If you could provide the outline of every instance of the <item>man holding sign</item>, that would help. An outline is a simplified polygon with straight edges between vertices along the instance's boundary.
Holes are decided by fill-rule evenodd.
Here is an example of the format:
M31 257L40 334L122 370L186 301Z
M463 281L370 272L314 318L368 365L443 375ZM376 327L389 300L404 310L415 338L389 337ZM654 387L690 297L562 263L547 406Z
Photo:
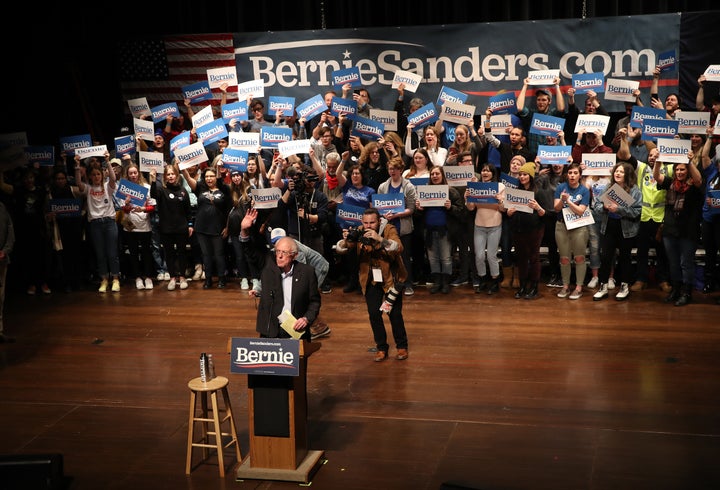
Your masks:
M551 109L552 94L547 88L539 88L535 91L536 103L536 109L531 109L525 106L527 88L531 81L529 77L524 80L522 88L517 98L517 115L521 120L526 132L530 130L532 120L534 113L558 117L564 117L565 103L560 86L560 77L554 77L553 82L555 89L557 100L557 108ZM535 154L539 145L546 144L546 137L533 133L529 133L527 143L528 149Z

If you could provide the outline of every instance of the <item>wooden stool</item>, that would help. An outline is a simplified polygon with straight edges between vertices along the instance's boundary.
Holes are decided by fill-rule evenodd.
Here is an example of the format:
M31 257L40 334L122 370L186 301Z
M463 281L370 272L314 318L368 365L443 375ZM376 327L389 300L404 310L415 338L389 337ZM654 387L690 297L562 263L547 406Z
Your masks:
M229 381L226 377L220 376L203 383L200 377L194 378L187 383L190 390L190 404L186 467L186 474L190 474L192 469L192 453L194 447L201 447L203 457L199 464L205 461L210 455L209 448L214 448L217 453L220 477L225 477L225 467L223 455L223 450L234 445L237 462L242 460L240 448L238 443L236 429L227 388ZM221 391L224 403L225 416L221 419L219 414L221 410L218 406L217 391ZM195 441L195 423L201 423L202 437ZM201 404L201 412L196 417L196 398L199 393ZM222 432L222 424L229 421L229 432ZM230 437L230 441L223 446L223 436ZM210 394L211 406L208 406L208 394ZM210 436L215 437L211 443Z

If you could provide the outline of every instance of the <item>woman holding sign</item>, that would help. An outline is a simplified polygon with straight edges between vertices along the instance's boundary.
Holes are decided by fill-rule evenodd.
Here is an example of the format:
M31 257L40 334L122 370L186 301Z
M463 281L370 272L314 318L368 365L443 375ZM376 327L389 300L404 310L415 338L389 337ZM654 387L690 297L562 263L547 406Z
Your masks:
M154 265L152 253L151 224L151 214L155 209L155 199L148 197L142 205L133 205L128 195L122 208L125 218L121 221L123 242L127 245L130 257L130 264L131 274L135 277L136 289L141 290L154 288L151 277L154 273ZM150 186L139 169L138 165L131 161L124 170L125 178L132 183L146 188L149 196Z
M620 280L620 288L614 299L621 301L626 299L630 291L629 284L631 277L631 251L635 243L635 239L638 233L642 208L642 195L637 183L637 176L634 168L628 162L617 162L612 170L612 185L597 199L593 203L593 209L600 220L600 257L601 263L599 273L600 288L593 296L593 301L599 301L608 296L608 283L610 272L615 260L615 250L619 249L618 266L615 274Z

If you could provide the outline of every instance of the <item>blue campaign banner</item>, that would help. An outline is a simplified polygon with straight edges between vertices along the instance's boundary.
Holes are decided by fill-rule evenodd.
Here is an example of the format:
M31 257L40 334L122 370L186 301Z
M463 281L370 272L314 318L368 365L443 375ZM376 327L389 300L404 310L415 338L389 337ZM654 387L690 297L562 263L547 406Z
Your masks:
M515 92L504 92L489 97L489 107L491 110L493 115L499 115L511 113L513 114L517 112Z
M26 146L24 152L29 163L33 164L37 163L39 166L50 167L55 166L55 150L53 145L44 145L42 146Z
M400 193L396 193L392 194L372 194L372 207L376 209L383 215L390 212L395 213L399 213L404 212L406 208L405 203L404 194Z
M268 100L268 115L276 116L277 112L282 111L283 116L289 117L293 115L295 108L295 97L274 96L270 96Z
M124 202L129 196L130 200L130 203L136 206L144 206L147 200L150 189L142 185L133 183L126 179L120 179L116 186L115 197L119 200Z
M114 138L116 157L121 158L125 155L133 156L136 153L137 149L136 141L134 135L130 135L122 136Z
M362 216L364 212L364 208L343 203L339 203L336 209L336 222L344 229L351 227L358 227L362 226Z
M468 95L458 90L453 89L449 87L443 86L440 91L436 103L438 105L443 105L447 101L460 104L465 104L468 98Z
M88 148L92 146L92 140L90 134L82 134L80 135L59 137L61 152L65 152L69 156L74 156L76 148Z
M408 124L413 124L416 129L435 123L438 119L438 114L433 103L429 103L418 109L408 116Z
M228 137L228 132L223 119L216 119L197 128L196 129L196 133L198 141L202 142L203 146L207 146L218 141L220 139Z
M605 76L603 72L594 72L592 73L578 73L572 75L572 86L575 90L576 94L584 94L591 90L597 93L605 92Z
M285 126L262 126L260 133L260 146L263 148L268 148L277 149L279 143L292 141L292 128Z
M638 128L642 127L642 124L645 119L656 120L662 120L666 119L666 111L663 109L658 109L650 107L638 106L634 106L631 112L629 125L634 128Z
M351 132L351 136L355 136L372 141L376 141L383 137L384 131L384 124L380 122L358 116L354 116Z
M357 101L350 99L346 99L341 97L333 96L330 107L330 113L335 116L338 116L342 113L350 116L351 118L357 114Z
M559 132L564 130L565 119L558 117L535 113L532 118L531 126L528 132L545 136L556 136Z
M673 138L679 133L679 121L666 119L659 120L653 119L645 119L642 124L642 131L641 140L654 140L658 138Z
M189 99L191 103L195 103L206 100L212 99L213 95L207 79L196 83L183 86L181 89L183 95L183 99Z
M406 180L408 180L416 187L420 186L421 185L428 185L429 181L429 177L411 177Z
M500 178L500 182L504 184L506 186L505 187L517 189L519 186L519 181L518 179L507 174L503 172L501 172Z
M247 165L249 157L249 152L247 151L236 148L227 147L223 150L222 159L223 166L227 167L230 172L235 170L245 173L247 170Z
M48 202L50 212L54 213L57 219L76 218L82 217L81 216L82 203L80 199L50 199Z
M170 155L174 156L176 150L182 148L186 147L190 145L190 132L185 131L171 139L170 144Z
M238 101L222 105L221 110L222 117L226 125L229 125L232 119L236 119L240 121L244 121L249 119L249 113L246 99L241 101Z
M354 88L362 87L363 84L361 78L359 67L355 66L349 68L337 70L331 73L332 86L337 90L341 90L344 85L348 83Z
M316 95L304 101L295 108L299 119L304 118L308 121L317 115L318 115L329 109L325 103L323 97L319 94Z
M165 120L171 115L174 117L179 117L180 113L178 106L175 102L171 102L151 108L153 123L156 124Z
M469 192L467 199L467 203L488 204L497 204L498 202L495 196L498 194L498 188L499 190L498 182L473 182L471 181L466 185Z
M300 372L300 344L298 340L294 339L264 338L241 338L233 337L231 341L230 360L230 373L281 376L298 376Z
M569 164L568 160L571 156L572 148L571 146L562 146L538 145L537 157L540 159L540 164L560 164L565 165Z
M660 68L661 72L668 72L675 71L677 63L677 57L676 52L674 49L659 54L657 64Z

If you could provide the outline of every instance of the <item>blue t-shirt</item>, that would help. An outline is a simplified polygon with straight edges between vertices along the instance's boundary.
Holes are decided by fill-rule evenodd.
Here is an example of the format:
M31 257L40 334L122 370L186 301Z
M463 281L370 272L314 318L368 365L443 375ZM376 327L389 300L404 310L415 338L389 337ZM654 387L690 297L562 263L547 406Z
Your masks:
M357 189L348 178L343 188L343 203L365 209L371 207L372 201L372 196L376 191L367 185Z
M590 192L585 186L580 184L576 188L571 188L567 182L563 182L557 186L554 195L554 199L560 199L562 193L567 192L570 196L569 201L575 202L575 204L588 206L590 202ZM557 215L557 221L564 222L564 218L562 212L558 212ZM563 202L563 208L568 207L568 202Z

